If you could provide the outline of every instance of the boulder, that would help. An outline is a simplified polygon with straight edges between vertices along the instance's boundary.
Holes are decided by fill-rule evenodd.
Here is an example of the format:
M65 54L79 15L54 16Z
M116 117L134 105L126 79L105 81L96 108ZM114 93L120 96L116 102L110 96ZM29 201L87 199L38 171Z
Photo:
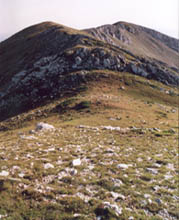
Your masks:
M36 129L34 130L38 131L51 130L51 131L55 130L54 126L43 122L41 122L36 125Z

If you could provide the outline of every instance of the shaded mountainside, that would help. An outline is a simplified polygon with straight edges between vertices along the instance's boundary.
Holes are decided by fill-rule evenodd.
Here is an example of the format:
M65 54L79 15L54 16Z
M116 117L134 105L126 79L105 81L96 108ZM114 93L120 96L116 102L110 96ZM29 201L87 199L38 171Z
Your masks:
M162 52L159 57L155 49L151 49L154 41L154 37L149 43L149 38L140 33L140 29L128 27L122 23L116 24L112 26L106 26L98 28L93 31L88 30L89 33L70 28L51 22L45 22L30 27L21 31L8 39L0 43L0 121L4 119L44 104L51 100L63 97L64 95L78 93L81 84L86 83L97 78L100 74L91 74L91 70L108 70L120 73L128 72L149 79L154 79L168 85L179 86L179 79L177 65L178 53L162 43L156 40L155 45L157 44L160 49L158 53ZM144 44L134 44L133 39L143 38L146 41L140 41ZM164 53L168 54L167 62L164 62L165 58ZM125 45L129 45L129 47L119 46L119 42ZM94 33L100 33L99 35Z
M122 48L126 48L131 52L137 55L141 55L146 57L150 57L162 61L170 66L179 67L179 61L178 63L179 57L178 53L179 51L179 40L160 33L151 29L125 22L119 22L112 25L105 25L100 27L88 29L86 31L91 34L95 37L99 39Z

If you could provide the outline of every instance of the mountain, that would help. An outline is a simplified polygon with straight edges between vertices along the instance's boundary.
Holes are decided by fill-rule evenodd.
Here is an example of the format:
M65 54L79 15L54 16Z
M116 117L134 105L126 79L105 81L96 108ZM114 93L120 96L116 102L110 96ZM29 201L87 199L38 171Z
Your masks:
M177 207L178 193L178 180L177 176L178 160L178 95L179 76L177 60L178 55L177 40L148 29L122 22L89 30L77 30L52 22L44 22L27 28L0 43L0 219L25 220L29 219L48 220L115 220L138 219L157 220L162 219L177 220L179 216Z
M106 25L99 27L85 30L91 34L98 39L102 40L109 43L121 48L127 49L134 54L158 60L167 64L171 66L179 68L178 56L179 50L179 40L165 35L151 29L125 22L119 22L112 25Z
M145 77L148 79L154 79L166 84L179 85L178 66L178 54L176 46L178 41L158 33L142 27L125 23L118 23L84 31L80 31L50 22L46 22L29 27L21 31L0 44L0 120L8 117L35 107L49 100L63 96L63 93L69 93L80 85L90 74L86 73L85 71L106 69L119 72L128 72Z

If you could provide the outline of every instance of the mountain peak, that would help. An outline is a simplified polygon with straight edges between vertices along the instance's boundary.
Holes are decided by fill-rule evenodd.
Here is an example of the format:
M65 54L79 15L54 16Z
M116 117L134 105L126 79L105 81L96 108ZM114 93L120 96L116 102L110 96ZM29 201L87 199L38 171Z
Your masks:
M114 45L121 48L126 49L135 54L141 56L149 57L153 59L156 59L167 64L178 68L179 66L178 60L179 44L179 40L176 39L163 34L154 30L130 23L122 21L112 24L114 25L105 25L95 28L87 29L86 31L91 34L98 39Z

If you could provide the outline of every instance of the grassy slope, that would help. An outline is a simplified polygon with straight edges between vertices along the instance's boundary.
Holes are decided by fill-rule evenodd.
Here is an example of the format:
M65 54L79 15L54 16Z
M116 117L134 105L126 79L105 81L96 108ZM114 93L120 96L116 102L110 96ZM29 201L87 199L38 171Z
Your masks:
M159 88L171 90L176 94L177 90L162 85L157 82L147 81L139 77L126 74L117 74L113 72L105 71L106 77L84 86L84 91L75 96L55 101L47 106L29 112L8 121L3 125L12 129L0 133L0 171L5 170L10 172L8 177L0 177L0 214L6 216L4 219L55 219L64 220L85 219L92 220L96 219L95 211L105 200L122 208L122 214L117 217L114 211L110 210L101 219L120 219L125 220L132 216L136 219L146 219L154 220L163 219L156 214L162 210L167 209L171 216L177 218L177 178L176 173L178 168L177 159L177 113L176 109L178 101L177 96L163 93ZM40 120L55 126L56 132L49 132L28 134ZM70 163L76 158L81 158L82 164L75 168L78 172L74 175L69 174L67 168L74 169ZM120 126L124 130L118 131L103 130L101 126L110 126ZM122 170L116 166L123 163L133 165L126 170ZM85 100L88 108L77 110L76 106ZM145 168L154 168L159 172L155 175L147 172ZM43 165L47 162L53 164L54 168L45 170ZM116 202L112 192L122 194L126 198L118 198ZM175 165L173 170L169 169L169 164ZM145 193L150 195L150 200L144 197ZM25 173L24 177L18 177L19 173ZM132 126L140 129L125 129ZM156 199L161 199L161 204L156 203ZM165 179L165 175L171 175L170 179ZM87 126L79 129L79 125ZM12 167L18 166L19 170ZM155 190L156 185L160 188ZM157 128L156 130L147 128ZM122 185L118 184L122 180Z

